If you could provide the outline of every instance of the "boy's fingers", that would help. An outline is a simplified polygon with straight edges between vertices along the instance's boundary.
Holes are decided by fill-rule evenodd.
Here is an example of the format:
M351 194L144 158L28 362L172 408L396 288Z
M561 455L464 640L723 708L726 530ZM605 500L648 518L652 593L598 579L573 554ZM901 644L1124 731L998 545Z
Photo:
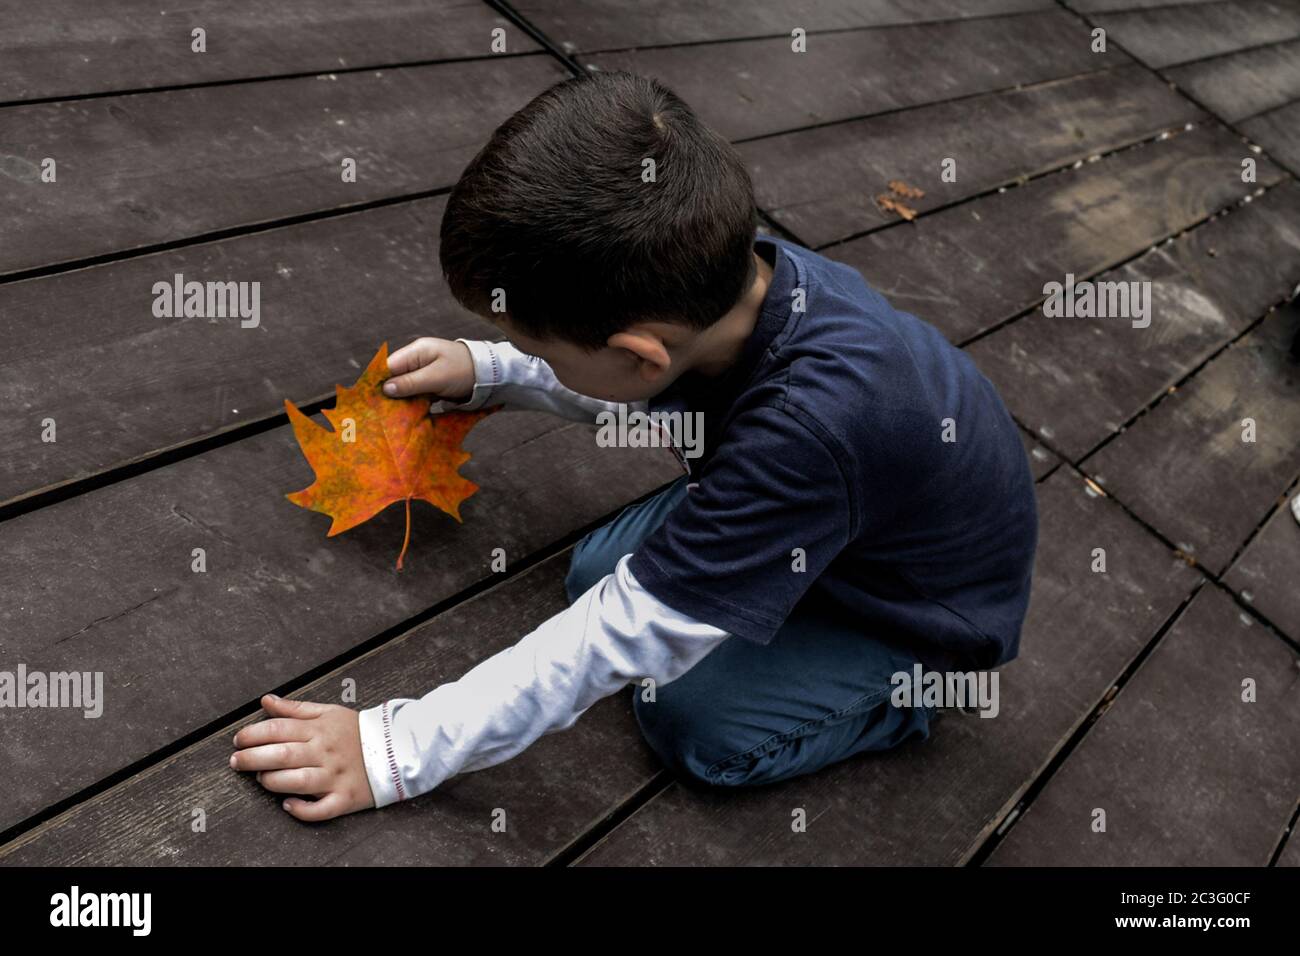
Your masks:
M437 391L437 381L440 377L435 373L431 375L431 369L437 366L430 366L390 378L383 385L383 393L389 397L407 397L412 395L432 393Z
M265 695L261 700L261 704L264 711L272 716L308 719L320 716L326 709L325 705L307 701L300 701L281 698L274 695Z
M304 742L311 739L311 726L304 721L291 718L273 718L242 728L233 739L234 747L242 748L279 742Z
M269 791L280 793L313 795L326 793L329 789L328 779L324 769L317 767L274 770L258 773L257 777L258 783Z
M306 822L321 822L348 812L348 808L342 796L335 791L313 802L296 797L290 797L283 802L283 808L297 819Z
M388 367L391 374L400 374L416 370L430 363L436 358L438 349L436 340L429 338L420 338L390 354L388 361Z
M242 771L253 771L274 770L312 766L316 763L307 746L300 743L274 743L236 751L231 755L231 769Z

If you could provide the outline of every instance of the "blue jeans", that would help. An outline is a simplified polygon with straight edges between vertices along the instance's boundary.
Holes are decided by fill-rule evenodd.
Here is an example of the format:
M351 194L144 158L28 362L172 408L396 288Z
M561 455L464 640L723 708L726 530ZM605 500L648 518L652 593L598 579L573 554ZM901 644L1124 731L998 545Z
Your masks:
M645 688L634 684L634 710L644 738L666 766L685 779L717 786L740 786L765 784L809 773L859 753L890 749L913 737L928 739L933 708L896 707L890 702L892 674L912 671L917 658L804 601L799 605L767 646L738 637L729 637L688 672L668 684L656 687L654 701L644 700ZM660 494L631 507L578 543L565 585L571 602L612 571L619 559L635 550L688 492L685 476Z

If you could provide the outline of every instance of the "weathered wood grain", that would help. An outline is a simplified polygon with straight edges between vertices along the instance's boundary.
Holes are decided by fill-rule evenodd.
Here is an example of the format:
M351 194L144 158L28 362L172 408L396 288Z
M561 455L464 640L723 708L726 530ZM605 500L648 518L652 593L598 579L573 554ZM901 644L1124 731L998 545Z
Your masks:
M195 0L178 9L138 0L87 4L78 0L46 0L40 3L6 0L0 6L4 29L0 34L0 101L22 100L385 65L405 62L491 56L492 30L505 29L508 53L540 49L526 34L479 0L389 0L381 5L335 0L292 0L271 4L247 0ZM197 27L206 30L206 53L192 51L192 31Z
M1054 0L798 0L756 0L742 4L687 0L524 0L514 3L514 9L568 51L592 52L612 49L781 35L789 36L795 27L810 31L862 28L1053 9Z
M0 442L10 453L0 456L0 503L146 458L158 452L283 412L284 397L299 403L332 396L335 384L351 384L385 339L393 349L420 335L498 337L491 328L454 304L439 273L437 235L445 200L437 197L0 286L0 336L7 345L0 357L0 401L16 413L0 418ZM260 325L244 329L240 319L156 318L152 310L154 282L171 282L177 273L189 280L260 282ZM57 442L42 441L44 419L55 420Z
M658 763L641 738L626 694L601 701L569 731L545 737L509 764L454 778L431 793L394 806L317 825L300 824L279 808L279 799L227 765L235 732L254 718L239 721L60 815L0 849L0 866L45 865L535 865L543 862L597 822L655 774ZM355 681L358 710L392 698L417 696L442 683L456 679L482 659L512 644L523 632L564 608L563 578L570 554L565 551L526 573L444 613L288 696L337 703L344 679ZM505 810L506 832L492 831L493 813ZM194 811L204 811L206 830L193 832Z
M1224 582L1282 631L1300 644L1300 521L1296 518L1289 500L1282 498L1276 511L1224 576ZM1291 497L1300 496L1299 490Z
M1273 312L1255 329L1209 363L1175 393L1167 397L1121 435L1084 461L1083 467L1095 480L1207 569L1218 575L1300 470L1300 365L1287 352L1300 327L1300 313ZM1245 441L1248 418L1254 423L1254 441Z
M1121 268L1098 276L1097 283L1150 283L1149 327L1136 327L1132 318L1047 317L1039 310L970 345L969 352L1021 422L1076 462L1287 295L1300 275L1300 188L1292 181L1278 185L1263 196L1199 226Z
M958 21L812 36L805 53L793 53L789 38L661 48L591 56L588 62L602 70L621 69L657 77L684 98L706 122L731 139L747 138L1077 74L1130 62L1122 53L1092 54L1086 26L1074 15L1058 10L1012 17ZM944 69L934 69L935 49L944 50Z
M1300 97L1300 38L1291 42L1245 50L1240 52L1170 68L1164 71L1167 77L1226 122L1233 123L1260 112L1278 107Z
M1244 134L1261 147L1273 158L1293 172L1300 171L1300 99L1287 105L1240 122L1239 127Z
M1261 866L1267 864L1293 812L1300 787L1300 750L1295 745L1295 729L1300 723L1300 695L1295 694L1297 657L1294 651L1243 612L1220 589L1205 586L989 858L990 865L1189 866ZM1092 831L1097 808L1105 812L1105 833ZM1256 701L1243 702L1243 682L1255 684Z
M0 670L103 672L104 715L94 720L68 708L8 710L0 724L0 778L25 781L0 805L0 828L7 827L245 705L262 693L326 663L419 612L490 577L493 548L503 548L508 563L519 561L681 473L668 452L597 447L592 426L569 425L534 413L505 413L488 418L472 432L465 445L475 458L461 470L482 488L462 506L463 523L416 502L406 571L393 568L403 538L404 510L395 506L338 538L326 539L329 519L286 502L285 494L310 485L312 474L287 425L21 516L0 524L6 558L0 567ZM192 571L195 547L205 550L206 573Z
M930 741L885 754L851 759L811 776L763 788L712 792L676 783L634 813L580 860L583 865L957 864L969 858L1131 661L1201 578L1107 500L1089 491L1077 474L1061 468L1038 487L1041 530L1033 593L1018 660L1000 669L1000 714L991 719L948 713L936 723ZM1093 547L1106 548L1109 569L1104 575L1090 571ZM808 831L792 832L792 811L805 810Z
M495 127L535 95L567 75L549 56L535 56L323 76L16 107L0 111L0 207L6 210L6 228L0 241L0 275L325 210L451 186ZM42 160L55 159L57 179L53 184L41 181ZM343 160L355 160L355 182L344 182Z
M924 197L895 197L920 213L1133 142L1206 116L1143 67L1131 65L1056 81L750 141L739 147L754 176L758 206L809 245L819 246L899 219L897 213L880 208L876 196L890 196L889 183L899 179L924 191ZM944 182L945 163L951 161L953 182Z
M1284 177L1280 169L1259 156L1258 184L1241 183L1241 156L1251 155L1237 137L1215 124L1116 153L1092 163L979 199L824 250L826 255L858 268L867 280L896 305L936 325L952 340L960 343L1042 301L1046 282L1063 282L1068 271L1080 279L1110 268L1253 192L1259 184L1272 185Z
M1041 444L1029 433L1023 429L1020 429L1022 440L1030 462L1031 472L1035 482L1040 481L1060 463L1059 457Z
M1252 47L1300 37L1300 7L1282 0L1232 0L1228 2L1165 6L1154 9L1099 14L1090 17L1096 25L1106 30L1109 39L1150 67L1159 68Z

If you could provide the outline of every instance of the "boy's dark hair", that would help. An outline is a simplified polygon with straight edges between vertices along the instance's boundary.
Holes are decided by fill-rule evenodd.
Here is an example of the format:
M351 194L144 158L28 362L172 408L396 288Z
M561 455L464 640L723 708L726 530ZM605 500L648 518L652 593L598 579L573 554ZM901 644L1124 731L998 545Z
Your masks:
M505 316L528 335L540 339L559 339L594 349L604 346L609 336L640 320L669 320L704 329L725 314L745 292L753 278L752 246L757 224L751 179L741 159L727 141L702 124L688 106L659 82L627 73L596 73L561 83L542 93L501 125L463 173L449 197L441 228L441 267L457 300L477 314L489 314L497 288L505 291ZM654 159L654 182L642 181L645 159Z

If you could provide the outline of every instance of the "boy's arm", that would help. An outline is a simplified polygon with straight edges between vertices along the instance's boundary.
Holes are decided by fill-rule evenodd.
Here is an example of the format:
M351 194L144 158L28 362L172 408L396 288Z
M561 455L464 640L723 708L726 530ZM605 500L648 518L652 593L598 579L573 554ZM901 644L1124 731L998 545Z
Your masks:
M510 343L457 339L469 349L474 364L475 382L472 394L466 402L456 403L444 400L432 402L431 411L472 410L489 403L503 404L508 408L544 411L577 421L594 422L601 411L617 412L620 403L604 401L586 396L567 388L558 381L549 365L542 359L522 352ZM647 408L645 401L627 404L629 413Z
M440 686L422 698L389 701L359 714L362 752L376 807L427 792L458 773L483 769L514 757L542 735L568 728L593 704L633 681L648 677L663 685L682 675L729 636L726 632L686 617L656 600L632 577L626 555L609 575L586 592L568 609L553 616L513 646L482 662L457 681Z

